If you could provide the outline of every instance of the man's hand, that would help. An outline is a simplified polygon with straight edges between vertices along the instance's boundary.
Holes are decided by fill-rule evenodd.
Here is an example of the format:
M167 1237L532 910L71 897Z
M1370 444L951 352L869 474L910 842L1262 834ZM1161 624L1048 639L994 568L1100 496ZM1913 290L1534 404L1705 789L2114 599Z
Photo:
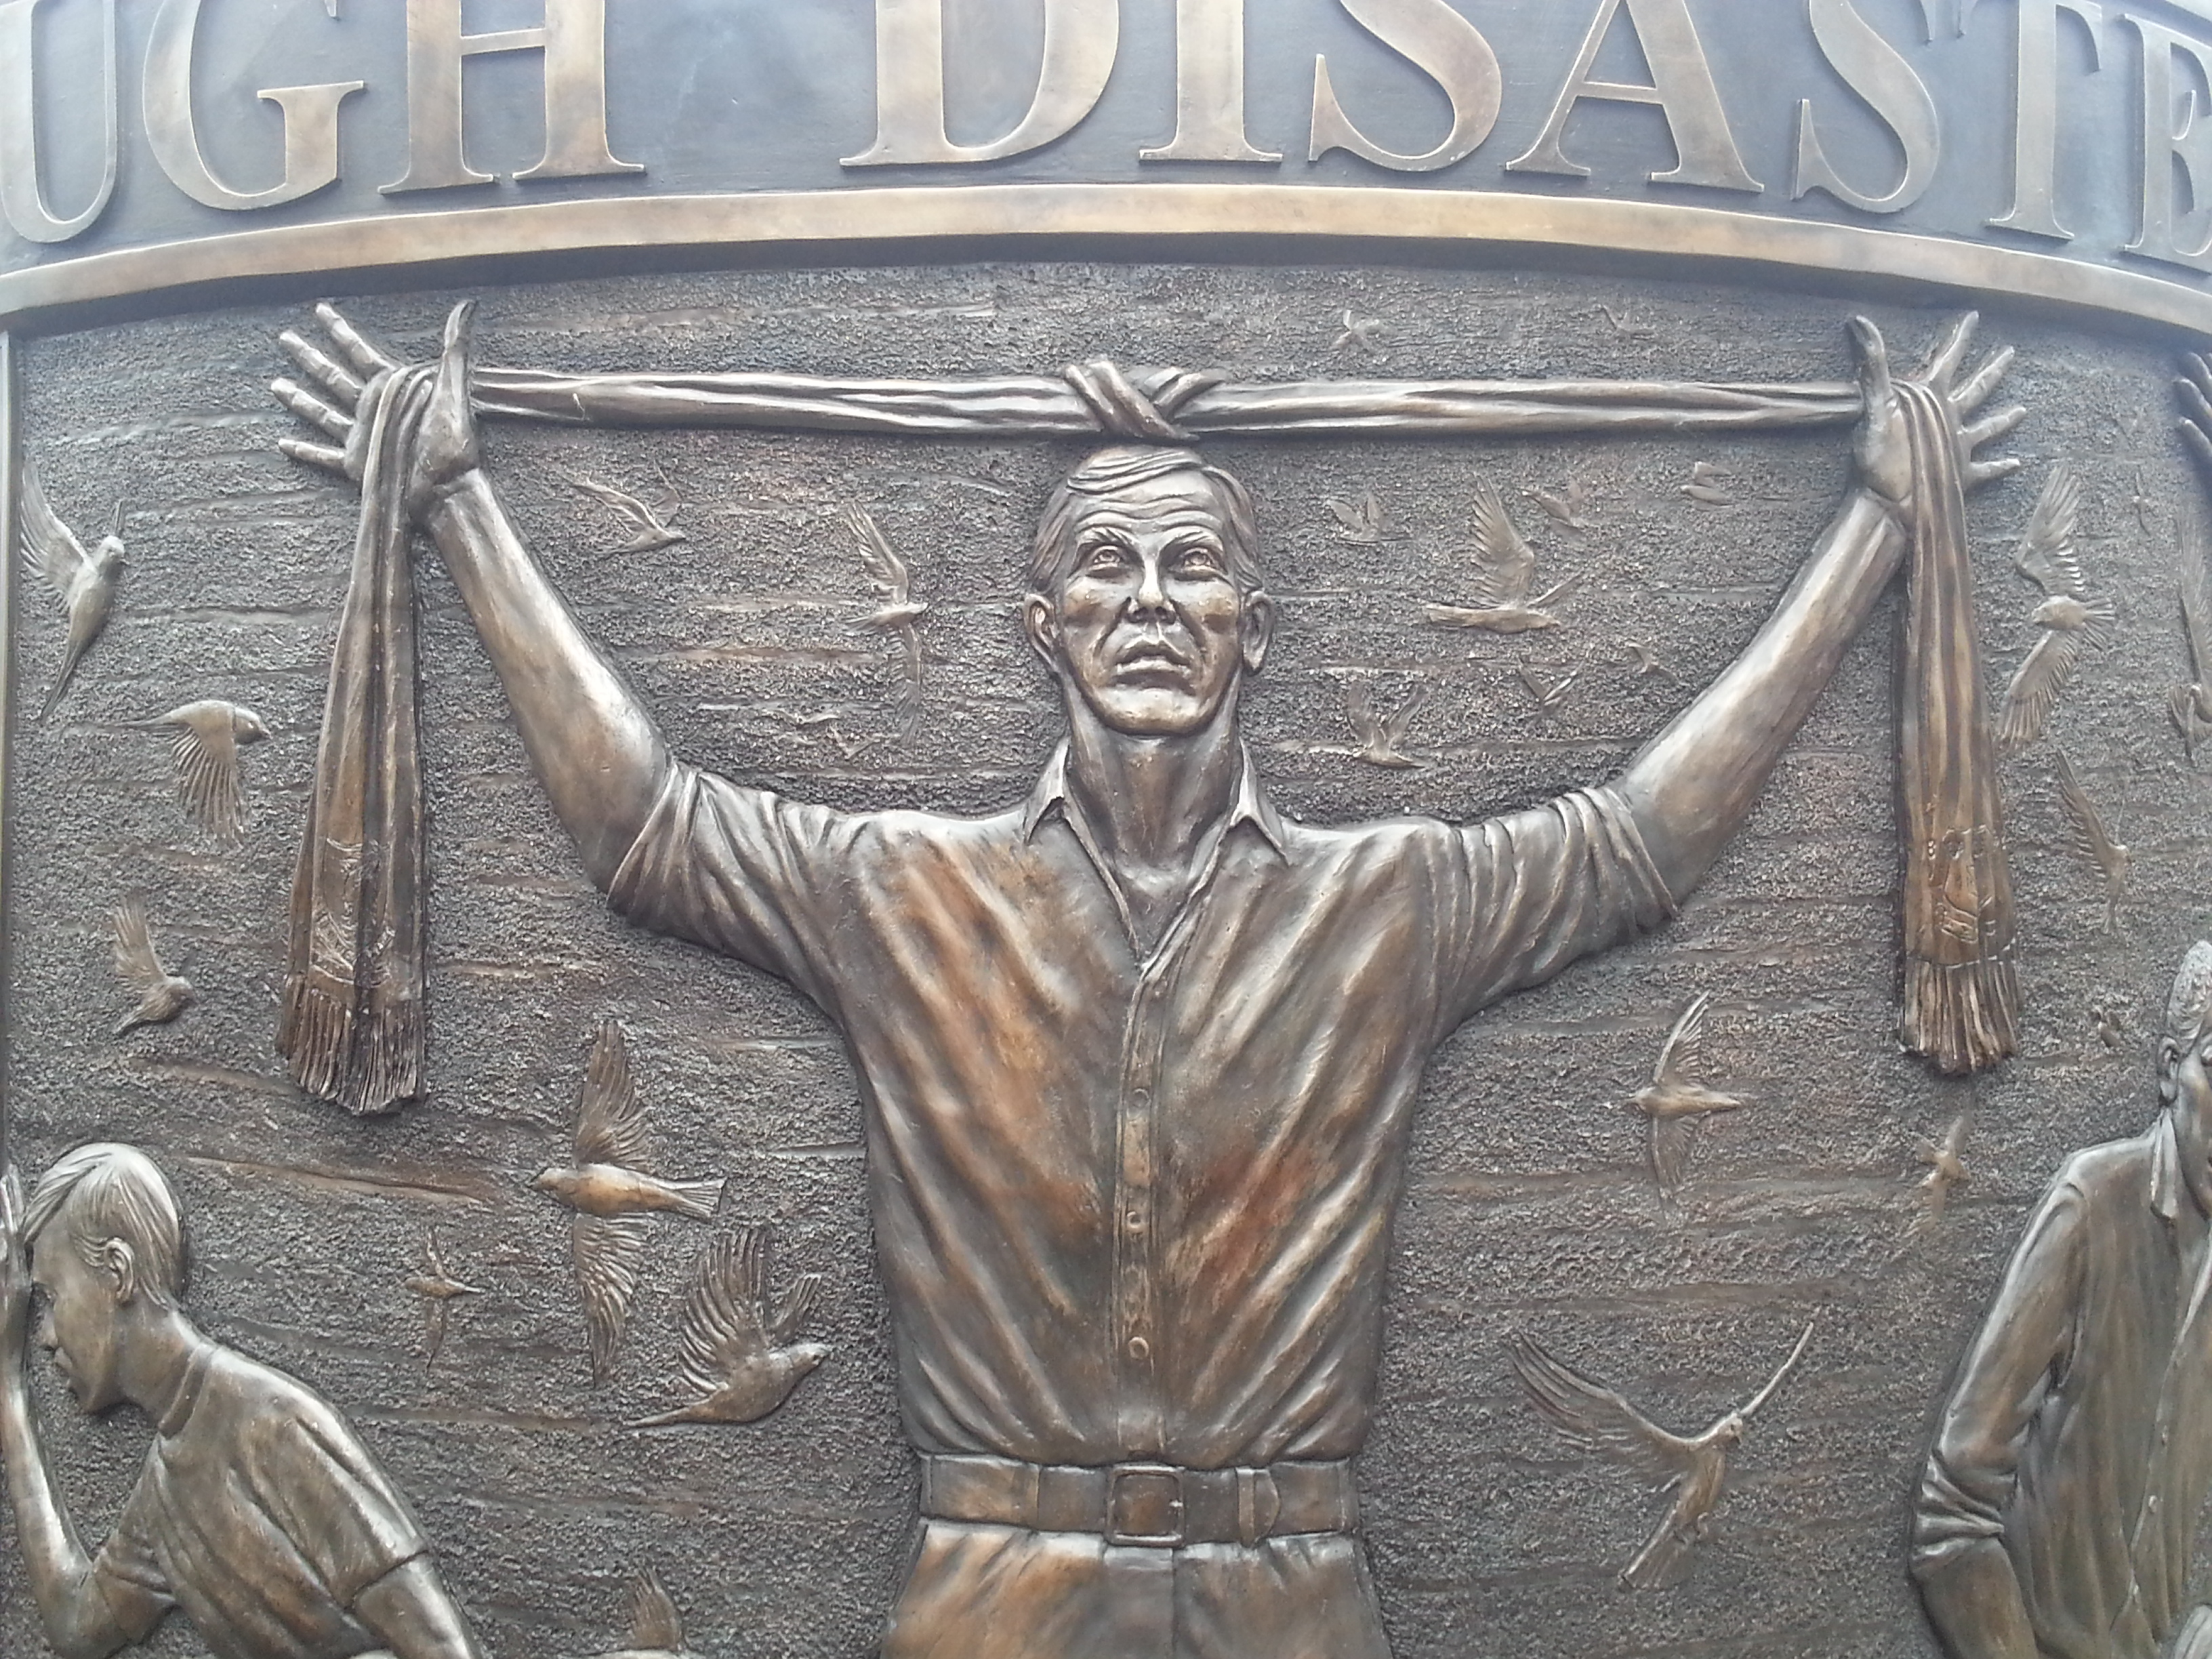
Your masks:
M33 1293L27 1240L21 1236L26 1205L21 1177L11 1164L0 1179L0 1386L9 1376L18 1374L26 1347Z
M272 383L271 391L287 409L331 442L317 442L290 436L279 441L280 450L292 458L361 483L368 464L369 439L383 402L405 380L421 379L355 328L333 306L322 302L315 311L336 356L295 331L283 331L278 340L313 386L313 391L286 377ZM404 484L407 507L419 517L481 463L469 386L473 359L472 328L477 304L472 300L458 306L448 319L434 390Z
M2212 1603L2198 1606L2184 1620L2169 1651L2169 1659L2212 1659Z
M1934 391L1947 405L1961 453L1965 482L1969 489L2017 471L2021 463L2011 457L1986 462L1974 459L1980 447L2012 431L2026 417L2026 409L2014 405L1975 422L1972 418L1995 392L2014 359L2009 346L1990 358L1962 384L1958 380L1978 326L1978 314L1969 313L1960 318L1915 382ZM1900 518L1908 511L1914 483L1911 448L1882 336L1869 319L1856 316L1849 325L1859 361L1859 378L1867 408L1856 441L1855 454L1862 483Z
M2185 446L2200 467L2208 483L2212 483L2212 356L2190 352L2182 357L2183 376L2175 382L2182 412L2179 428Z

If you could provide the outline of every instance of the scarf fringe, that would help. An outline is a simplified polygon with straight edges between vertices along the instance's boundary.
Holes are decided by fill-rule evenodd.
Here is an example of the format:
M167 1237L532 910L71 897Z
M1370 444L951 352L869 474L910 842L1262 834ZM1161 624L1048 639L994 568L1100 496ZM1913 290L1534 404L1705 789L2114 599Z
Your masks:
M1910 957L1906 964L1900 1040L1906 1050L1924 1055L1945 1075L1963 1075L1991 1066L2016 1052L2019 989L2014 963L2008 957L1948 965Z

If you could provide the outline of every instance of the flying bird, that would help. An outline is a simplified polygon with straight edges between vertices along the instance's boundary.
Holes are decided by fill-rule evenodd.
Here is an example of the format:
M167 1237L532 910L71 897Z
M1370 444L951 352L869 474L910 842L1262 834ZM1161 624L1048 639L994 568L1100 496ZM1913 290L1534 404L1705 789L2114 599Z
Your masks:
M196 1000L196 991L189 981L171 973L161 962L153 942L143 897L134 892L116 907L112 915L114 970L141 999L131 1013L113 1029L118 1037L140 1026L167 1024L179 1017Z
M765 1286L773 1229L763 1224L714 1236L699 1259L680 1316L680 1370L693 1398L688 1404L633 1425L641 1428L693 1423L742 1425L758 1421L774 1413L831 1352L824 1344L793 1340L819 1297L821 1277L811 1273L797 1277L770 1310Z
M454 1279L444 1267L434 1228L426 1232L420 1269L404 1281L405 1288L424 1301L428 1322L425 1365L434 1366L447 1336L452 1303L464 1297L481 1294L479 1288Z
M1709 993L1697 997L1680 1017L1663 1043L1650 1085L1636 1092L1628 1105L1648 1120L1648 1156L1652 1176L1662 1195L1671 1203L1678 1194L1697 1128L1711 1115L1739 1110L1744 1103L1740 1098L1711 1090L1687 1075L1701 1050L1705 1016L1712 999Z
M1970 1115L1962 1111L1955 1117L1941 1142L1923 1137L1917 1142L1919 1155L1929 1171L1919 1182L1926 1207L1920 1225L1929 1231L1939 1224L1952 1192L1971 1182L1971 1172L1964 1159L1964 1149L1970 1125Z
M1424 615L1431 624L1514 635L1555 627L1558 621L1543 608L1574 586L1574 578L1557 585L1533 600L1528 598L1535 571L1535 556L1514 524L1495 489L1486 482L1477 486L1473 519L1474 560L1477 568L1474 603L1471 606L1425 605Z
M1742 1407L1729 1411L1695 1437L1681 1437L1652 1424L1618 1393L1566 1366L1526 1334L1515 1337L1508 1355L1534 1407L1567 1439L1583 1449L1608 1455L1674 1495L1673 1504L1658 1528L1620 1577L1625 1586L1640 1590L1675 1587L1688 1577L1695 1547L1709 1529L1710 1518L1723 1494L1729 1456L1740 1443L1752 1418L1765 1405L1801 1361L1818 1321L1808 1323L1787 1359L1760 1391Z
M1355 502L1332 497L1325 499L1325 504L1339 524L1338 539L1354 545L1374 544L1386 539L1400 539L1389 531L1387 513L1371 489Z
M1516 667L1517 676L1544 715L1547 717L1557 713L1564 706L1566 697L1579 680L1580 672L1575 671L1555 681L1524 665Z
M574 1166L546 1168L530 1182L576 1212L570 1224L573 1266L586 1316L593 1382L604 1385L611 1373L638 1283L639 1268L654 1212L672 1213L703 1222L711 1219L725 1182L719 1178L668 1181L641 1170L653 1157L645 1113L636 1097L624 1033L611 1018L602 1023L589 1056L578 1103L574 1144Z
M1997 724L2002 746L2016 751L2039 737L2060 695L2091 644L2100 643L2116 616L2109 601L2090 598L2079 566L2077 547L2081 487L2072 471L2062 465L2053 470L2014 554L2015 567L2046 594L2033 618L2045 631L2018 670L2006 694Z
M863 563L882 603L860 626L895 635L903 647L905 670L900 700L902 732L911 737L921 714L926 658L919 624L931 606L912 597L910 568L891 546L875 519L864 509L854 506L846 509L846 521L860 544Z
M2117 930L2118 906L2128 881L2131 864L2130 847L2114 841L2079 782L2064 751L2054 750L2060 802L2074 833L2075 850L2096 866L2104 878L2106 905L2105 931L2108 936Z
M1638 678L1662 677L1673 682L1679 678L1659 655L1656 648L1645 641L1631 640L1625 643L1623 662L1636 668Z
M185 704L156 719L131 723L134 730L174 732L174 768L178 796L189 817L224 844L235 845L240 841L245 819L239 750L270 737L269 728L254 711L228 702L210 699Z
M685 1646L680 1614L667 1591L651 1570L641 1570L633 1577L629 1594L630 1634L629 1646L599 1656L599 1659L689 1659L690 1650Z
M1423 769L1426 763L1407 752L1403 746L1412 720L1429 699L1430 689L1425 681L1417 682L1401 702L1386 715L1378 708L1373 685L1365 680L1351 680L1345 688L1347 716L1362 745L1355 758L1370 765L1394 770Z
M2127 1021L2122 1009L2098 1004L2091 1008L2092 1025L2098 1037L2108 1051L2118 1053L2128 1045Z
M1571 475L1566 481L1563 491L1556 493L1540 488L1530 489L1528 495L1547 515L1568 530L1577 532L1587 531L1592 527L1590 521L1583 515L1583 508L1591 497L1591 492L1580 478Z
M118 502L110 532L88 555L78 537L64 525L49 505L34 469L27 459L21 469L19 518L27 564L44 578L58 599L67 616L68 633L63 664L40 715L42 720L52 715L78 666L106 624L125 563L122 537L123 509Z
M2168 700L2172 720L2184 738L2185 752L2191 764L2195 764L2198 744L2212 728L2212 636L2207 634L2201 593L2195 582L2185 579L2180 590L2180 603L2191 663L2191 681L2174 689ZM2203 561L2200 549L2197 581L2202 580Z
M1647 337L1655 332L1651 325L1634 321L1632 311L1626 308L1617 313L1610 305L1601 304L1600 308L1616 334L1630 338Z
M657 507L617 488L574 476L570 480L574 486L605 507L619 527L629 532L630 540L610 551L617 555L642 554L689 541L688 535L668 523L681 511L676 490L666 489Z
M1356 348L1370 351L1377 351L1385 326L1381 319L1358 315L1353 310L1346 309L1342 313L1342 328L1332 342L1331 351L1339 351Z
M1735 505L1735 496L1719 482L1733 476L1730 472L1711 463L1699 461L1693 464L1691 481L1680 487L1682 494L1702 505L1723 507Z

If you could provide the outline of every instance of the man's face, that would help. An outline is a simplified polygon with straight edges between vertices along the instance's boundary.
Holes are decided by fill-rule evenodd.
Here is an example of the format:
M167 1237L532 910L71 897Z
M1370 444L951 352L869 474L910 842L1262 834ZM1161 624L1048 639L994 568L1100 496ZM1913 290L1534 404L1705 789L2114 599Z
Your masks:
M118 1301L115 1282L85 1264L61 1217L55 1219L31 1245L32 1280L46 1292L46 1304L37 1336L81 1407L88 1413L104 1411L122 1400L118 1382Z
M1084 501L1072 522L1073 561L1056 595L1031 597L1025 617L1033 643L1108 728L1132 737L1174 738L1202 731L1229 704L1242 672L1261 665L1272 622L1272 607L1264 594L1240 592L1231 573L1221 505L1211 483L1198 471L1182 471L1148 479Z
M2183 1054L2175 1074L2176 1103L2173 1109L2178 1143L2186 1178L2202 1202L2212 1195L2212 1072L2208 1072L2206 1049L2212 1042L2212 1035L2208 1035Z

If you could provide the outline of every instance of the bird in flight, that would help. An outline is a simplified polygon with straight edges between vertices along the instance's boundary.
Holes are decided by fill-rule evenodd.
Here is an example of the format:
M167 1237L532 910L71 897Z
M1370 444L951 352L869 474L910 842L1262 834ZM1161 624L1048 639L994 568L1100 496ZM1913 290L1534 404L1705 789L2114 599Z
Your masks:
M1809 1322L1786 1360L1758 1394L1692 1437L1680 1437L1653 1424L1616 1392L1566 1366L1526 1334L1515 1337L1508 1351L1511 1364L1538 1412L1578 1448L1613 1456L1674 1496L1670 1509L1644 1547L1619 1577L1625 1585L1638 1590L1672 1588L1688 1577L1695 1547L1709 1530L1710 1518L1723 1494L1729 1461L1754 1415L1770 1401L1804 1355L1818 1321Z
M2195 764L2198 744L2212 729L2212 635L2207 635L2201 587L2204 562L2201 545L2194 564L2195 580L2185 578L2180 589L2180 604L2191 664L2191 681L2174 689L2168 700L2171 715L2184 740L2189 763Z
M1691 481L1681 486L1681 493L1699 504L1714 507L1734 506L1736 498L1720 481L1734 476L1727 470L1708 462L1699 461L1693 464Z
M1649 642L1631 639L1625 643L1625 653L1621 659L1624 665L1635 666L1638 678L1658 677L1674 682L1679 678Z
M681 509L676 490L666 487L659 505L651 505L622 489L579 477L570 477L574 486L606 507L619 528L630 533L628 542L609 551L616 555L641 554L689 541L688 535L670 524Z
M167 1024L179 1017L195 1001L196 991L189 981L171 973L160 960L154 944L143 897L134 892L118 904L112 915L114 971L141 999L131 1014L113 1029L118 1037L140 1026Z
M1923 1137L1917 1141L1918 1153L1929 1171L1919 1182L1926 1207L1920 1225L1929 1231L1941 1223L1950 1194L1971 1182L1971 1172L1964 1159L1964 1150L1970 1126L1970 1115L1963 1111L1955 1117L1941 1142Z
M1514 524L1496 489L1486 482L1477 486L1472 523L1476 580L1474 603L1466 606L1425 605L1424 617L1432 625L1484 630L1504 635L1515 635L1555 627L1558 620L1543 608L1572 587L1574 578L1559 584L1531 600L1535 569L1535 555Z
M1422 769L1427 763L1406 751L1403 746L1411 722L1429 699L1431 690L1425 681L1417 681L1403 699L1386 714L1378 708L1373 684L1364 679L1351 679L1345 685L1347 716L1362 746L1355 757L1365 763L1391 770Z
M646 1115L636 1095L625 1036L618 1022L603 1020L588 1058L576 1113L573 1167L548 1167L530 1183L574 1212L570 1226L573 1266L585 1313L593 1382L602 1386L611 1376L635 1290L653 1213L672 1213L702 1222L711 1220L725 1182L720 1178L671 1181L647 1173L641 1168L653 1158Z
M1565 705L1566 698L1579 680L1580 671L1572 672L1555 680L1524 665L1516 666L1516 675L1543 714L1547 717L1557 714Z
M863 562L879 599L878 607L860 625L895 636L903 647L904 672L899 701L902 736L912 737L922 712L926 659L920 624L931 606L913 598L910 568L892 546L872 515L859 507L846 508L846 522L860 545Z
M684 1406L633 1425L650 1428L690 1423L739 1425L758 1421L774 1413L831 1352L824 1344L793 1340L820 1297L821 1278L813 1273L798 1276L770 1310L766 1285L773 1230L764 1224L714 1235L699 1259L680 1316L680 1370L693 1399Z
M2118 907L2130 874L2130 848L2114 840L2078 780L2065 752L2054 749L2059 800L2074 834L2075 849L2098 868L2104 879L2106 908L2104 931L2108 936L2117 931Z
M1348 308L1342 313L1342 327L1331 343L1331 351L1340 351L1355 348L1371 352L1379 352L1381 337L1385 330L1385 325L1380 318L1364 317Z
M2014 556L2016 569L2041 588L2045 597L2033 616L2044 632L2015 674L2005 696L1998 720L1998 735L2004 748L2017 751L2039 737L2060 695L2090 646L2101 642L2116 616L2109 601L2089 597L2077 557L2081 489L2077 477L2063 464L2054 468Z
M1531 489L1528 494L1545 513L1567 530L1577 532L1587 531L1593 526L1583 512L1592 493L1579 477L1570 474L1562 491L1557 493L1540 488Z
M1372 490L1366 491L1356 502L1333 497L1325 498L1325 504L1339 524L1338 538L1348 544L1358 545L1374 544L1386 539L1401 539L1389 532L1388 514Z
M1705 1017L1712 998L1707 994L1698 996L1680 1017L1663 1043L1650 1085L1638 1091L1627 1104L1648 1120L1647 1152L1653 1179L1663 1198L1671 1205L1679 1193L1697 1128L1711 1115L1738 1110L1745 1104L1740 1098L1715 1091L1692 1079L1688 1074L1701 1049Z
M641 1569L633 1578L629 1593L630 1634L628 1646L600 1655L598 1659L689 1659L690 1651L685 1645L680 1614L669 1594L653 1571Z
M236 846L241 838L245 818L239 750L270 737L268 726L254 711L228 701L209 699L186 703L155 719L131 723L135 730L173 732L176 786L180 804L195 823L224 844Z
M118 503L110 532L88 554L80 538L62 521L49 505L34 469L27 459L21 470L19 518L26 561L44 579L63 605L69 625L63 663L40 714L42 720L52 715L82 660L106 626L125 562L122 537L123 507Z
M480 1289L453 1279L443 1263L434 1229L426 1231L420 1268L404 1280L404 1287L425 1302L427 1321L426 1366L434 1366L447 1336L452 1304L463 1297L481 1294Z

